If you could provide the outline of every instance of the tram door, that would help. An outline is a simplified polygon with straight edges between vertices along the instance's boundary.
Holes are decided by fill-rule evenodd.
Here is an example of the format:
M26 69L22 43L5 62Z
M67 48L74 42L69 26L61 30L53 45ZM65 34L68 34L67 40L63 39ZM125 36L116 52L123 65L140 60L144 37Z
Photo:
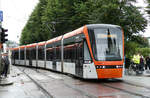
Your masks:
M76 70L76 75L80 77L83 77L83 42L82 42L77 45L76 54L76 69L75 72Z

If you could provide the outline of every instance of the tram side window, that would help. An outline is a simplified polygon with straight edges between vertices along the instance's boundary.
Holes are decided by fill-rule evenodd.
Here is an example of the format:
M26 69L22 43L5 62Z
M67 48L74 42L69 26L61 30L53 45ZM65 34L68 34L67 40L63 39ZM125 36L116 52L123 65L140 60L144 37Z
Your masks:
M72 62L75 62L76 58L77 60L77 54L76 53L77 49L75 44L72 48L72 58L71 56Z
M29 51L29 60L32 60L32 48L30 48Z
M35 47L31 49L30 52L30 56L32 60L36 60L36 48Z
M86 41L84 41L84 60L87 61L91 61L91 57L89 51Z
M26 59L29 60L33 59L33 55L34 57L32 49L34 48L27 48L26 51Z
M20 59L23 60L24 60L24 49L20 50Z
M50 58L50 49L47 48L46 51L46 60L48 61L52 60Z
M60 52L61 47L57 47L56 50L56 58L59 62L61 59L61 50Z
M67 46L65 53L66 51L66 60L67 62L71 62L71 53L70 55L71 48L70 47L68 48Z
M17 49L15 52L15 59L19 59L19 53Z
M44 60L45 56L44 54L45 54L44 50L44 46L39 46L38 51L38 59L40 60Z
M82 59L83 61L83 39L85 38L84 34L80 34L66 39L64 39L64 57L65 61L70 62L75 62L77 60ZM71 46L67 48L67 46L70 46L68 45L73 45Z
M68 53L67 58L70 63L71 61L71 56L72 58L71 54L72 56L71 51L72 49L70 48L72 47L68 48L68 52L66 53Z
M48 61L51 61L53 56L53 53L52 48L47 48L46 53L46 57Z
M65 61L70 62L74 62L79 59L82 60L83 60L83 43L79 43L81 44L75 44L70 47L66 47L68 46L64 47L64 57Z
M65 61L67 58L66 54L67 56L67 54L66 50L67 52L66 47L64 47L64 57Z
M26 59L29 60L29 48L27 48L26 51Z
M69 57L68 58L69 52L67 46L65 46L64 49L64 60L67 61L68 61Z
M76 50L77 52L76 44L71 45L69 47L69 45L64 47L64 57L65 61L70 62L75 62L75 61L77 58Z
M72 46L68 48L67 53L67 58L69 62L73 62L74 60L73 54L74 56L73 51L73 47L74 49L73 44Z
M61 55L60 48L61 50L60 44L61 46L61 41L56 41L58 42L53 43L53 59L57 61L60 61L61 59Z
M15 52L13 50L12 52L11 59L14 59Z
M78 46L78 56L79 60L83 60L83 42L81 42Z

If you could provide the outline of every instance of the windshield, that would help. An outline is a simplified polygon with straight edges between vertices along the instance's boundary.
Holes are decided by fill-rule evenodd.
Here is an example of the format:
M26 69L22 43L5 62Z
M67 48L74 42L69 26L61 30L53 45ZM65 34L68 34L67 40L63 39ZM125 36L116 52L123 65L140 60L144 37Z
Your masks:
M122 32L120 28L95 28L93 29L88 29L89 35L90 40L93 53L95 60L100 61L117 61L122 60L123 54L122 43L123 45L122 38Z

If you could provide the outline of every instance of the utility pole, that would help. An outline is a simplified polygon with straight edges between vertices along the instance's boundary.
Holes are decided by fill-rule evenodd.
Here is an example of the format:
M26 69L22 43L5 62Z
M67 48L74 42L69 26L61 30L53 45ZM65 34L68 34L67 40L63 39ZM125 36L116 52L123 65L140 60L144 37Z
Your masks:
M3 12L1 10L1 0L0 1L0 14L1 12L0 17L0 40L1 38L2 26L3 16ZM0 42L0 68L1 68L2 64L1 61L2 57L1 52L2 48L1 39ZM1 69L0 69L0 70L1 70Z
M1 39L0 41L0 68L3 68L2 67L2 62L1 61L2 57L1 53L2 49ZM1 34L2 30L1 21L0 23L0 40L1 38ZM3 69L0 69L1 70Z
M2 51L2 44L1 39L2 35L1 37L2 29L2 25L3 17L3 13L0 9L0 70L3 70L1 69L2 67L2 61L1 63L2 59L1 61L2 57L2 53L1 55Z

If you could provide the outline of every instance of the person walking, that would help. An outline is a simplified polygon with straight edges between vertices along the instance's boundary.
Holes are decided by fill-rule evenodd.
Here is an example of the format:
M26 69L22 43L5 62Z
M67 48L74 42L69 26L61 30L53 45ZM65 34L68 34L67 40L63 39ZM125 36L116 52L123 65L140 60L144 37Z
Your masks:
M3 76L6 77L7 77L8 68L10 63L8 58L8 54L6 52L4 55L3 53L3 57L4 67L2 73Z
M145 70L149 69L150 71L150 58L149 57L150 56L146 57L146 63Z
M140 71L144 71L144 58L141 54L140 58L140 62L139 69Z

